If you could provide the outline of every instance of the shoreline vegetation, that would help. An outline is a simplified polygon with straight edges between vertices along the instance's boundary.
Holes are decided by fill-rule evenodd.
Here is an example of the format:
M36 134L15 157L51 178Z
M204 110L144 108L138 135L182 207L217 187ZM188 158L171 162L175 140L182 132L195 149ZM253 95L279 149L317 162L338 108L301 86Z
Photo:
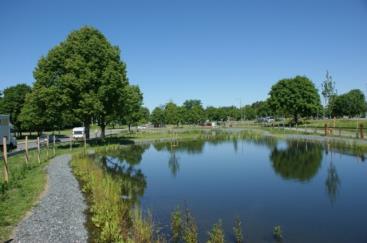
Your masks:
M87 150L93 149L98 152L113 149L119 149L131 144L139 144L159 142L165 142L169 144L176 141L195 140L218 140L249 139L254 142L258 142L262 140L267 140L267 143L275 144L277 139L294 140L320 144L326 149L335 151L346 154L357 155L364 161L367 150L367 143L361 140L307 135L293 133L287 134L283 133L280 129L266 128L268 129L243 129L239 128L217 129L200 129L191 128L187 129L159 129L155 132L143 131L132 133L122 133L108 137L104 140L92 140L88 146ZM15 226L34 205L45 188L47 174L45 169L49 160L53 157L51 151L48 159L45 150L41 150L41 164L38 163L36 151L32 150L30 153L30 163L26 165L22 153L9 157L10 179L9 184L5 185L3 181L3 175L1 172L0 179L0 240L7 240ZM140 211L132 214L130 224L135 223L141 228L134 229L134 237L141 237L146 239L153 231L151 219L143 217ZM56 156L70 152L69 147L64 145L58 145L56 152ZM82 154L85 152L83 146L79 146L73 149L72 154ZM114 186L110 179L106 179L105 184L113 190ZM114 232L118 229L110 228L114 225L109 225L109 233ZM180 213L186 217L188 217L186 212ZM89 183L82 183L82 188ZM155 238L164 239L160 235ZM219 232L218 228L219 222L215 230ZM86 158L83 163L86 165Z

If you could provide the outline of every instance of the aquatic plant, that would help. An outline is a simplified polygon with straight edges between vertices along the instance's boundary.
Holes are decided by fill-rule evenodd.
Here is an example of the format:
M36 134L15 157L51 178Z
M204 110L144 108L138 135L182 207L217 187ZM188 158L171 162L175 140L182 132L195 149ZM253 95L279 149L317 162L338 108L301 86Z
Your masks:
M244 239L243 233L242 230L242 225L241 221L239 217L238 216L235 220L233 230L234 235L235 239L235 242L238 243L242 243Z
M224 232L222 226L222 222L220 219L219 222L213 225L213 227L211 231L209 232L208 233L209 238L207 242L208 243L224 243L225 239L224 238Z
M174 242L179 242L181 238L182 230L182 221L181 212L179 208L178 208L172 212L171 215L171 222L172 240Z
M198 229L195 220L188 209L186 209L185 216L185 220L183 234L183 241L186 243L197 243L198 241Z
M280 225L276 225L275 227L274 225L273 232L273 237L278 240L282 239L283 238L281 226Z

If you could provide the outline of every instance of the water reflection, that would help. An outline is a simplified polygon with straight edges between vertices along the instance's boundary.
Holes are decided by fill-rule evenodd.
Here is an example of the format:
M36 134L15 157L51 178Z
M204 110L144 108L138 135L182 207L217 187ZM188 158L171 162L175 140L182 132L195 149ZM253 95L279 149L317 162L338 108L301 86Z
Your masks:
M135 167L140 163L142 159L142 155L149 146L149 145L136 146L134 145L125 148L121 148L117 150L108 151L108 155L102 155L101 160L103 165L116 180L118 180L121 186L121 193L122 198L128 202L131 206L136 204L141 196L143 196L147 185L146 177L143 173L141 169Z
M173 176L176 177L178 172L179 172L180 166L179 162L179 158L176 154L176 151L174 150L173 149L170 153L169 161L168 162L169 168Z
M334 204L336 200L336 199L341 183L340 179L337 172L336 167L333 163L332 158L332 152L330 156L330 161L327 173L327 177L325 182L326 190L330 200L331 204Z
M200 140L186 141L178 141L180 142L175 141L175 143L169 142L164 142L152 144L157 151L173 151L173 150L181 152L185 152L189 154L199 154L203 152L203 149L206 141L204 140L198 139Z
M291 141L287 141L287 147L284 149L280 149L276 147L272 150L270 157L274 169L276 173L285 179L293 179L301 181L307 181L313 178L317 173L321 165L322 157L322 147L321 145L304 142L293 141L289 140Z

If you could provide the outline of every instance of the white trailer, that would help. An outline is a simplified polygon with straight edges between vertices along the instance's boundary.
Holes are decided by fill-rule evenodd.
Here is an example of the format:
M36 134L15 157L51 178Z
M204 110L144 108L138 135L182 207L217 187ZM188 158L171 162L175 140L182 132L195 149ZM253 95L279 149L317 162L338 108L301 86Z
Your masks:
M13 132L13 126L10 122L10 118L9 115L1 115L0 113L0 144L2 147L3 143L3 138L6 137L7 144L9 148L10 149L15 148L17 147L17 143L16 138Z
M85 127L76 127L72 129L72 135L73 139L79 140L77 139L83 139L85 135Z

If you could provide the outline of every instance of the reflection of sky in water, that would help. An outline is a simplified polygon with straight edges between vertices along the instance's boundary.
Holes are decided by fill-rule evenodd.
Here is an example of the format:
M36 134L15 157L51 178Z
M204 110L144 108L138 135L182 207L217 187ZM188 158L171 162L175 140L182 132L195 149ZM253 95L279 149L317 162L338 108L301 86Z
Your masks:
M245 235L250 242L271 242L272 226L279 224L283 227L286 242L366 242L367 234L364 226L367 225L367 195L365 191L367 187L367 166L356 157L334 153L325 154L323 147L298 142L290 143L282 141L275 145L270 143L249 142L238 140L221 143L210 143L180 144L178 148L152 146L144 152L141 162L133 167L141 170L147 181L147 186L141 201L143 207L151 210L156 220L166 229L171 211L178 205L182 208L187 207L191 209L199 225L201 240L206 239L206 232L218 219L222 220L229 241L234 220L238 215L243 222ZM111 167L125 165L113 159L106 164Z

